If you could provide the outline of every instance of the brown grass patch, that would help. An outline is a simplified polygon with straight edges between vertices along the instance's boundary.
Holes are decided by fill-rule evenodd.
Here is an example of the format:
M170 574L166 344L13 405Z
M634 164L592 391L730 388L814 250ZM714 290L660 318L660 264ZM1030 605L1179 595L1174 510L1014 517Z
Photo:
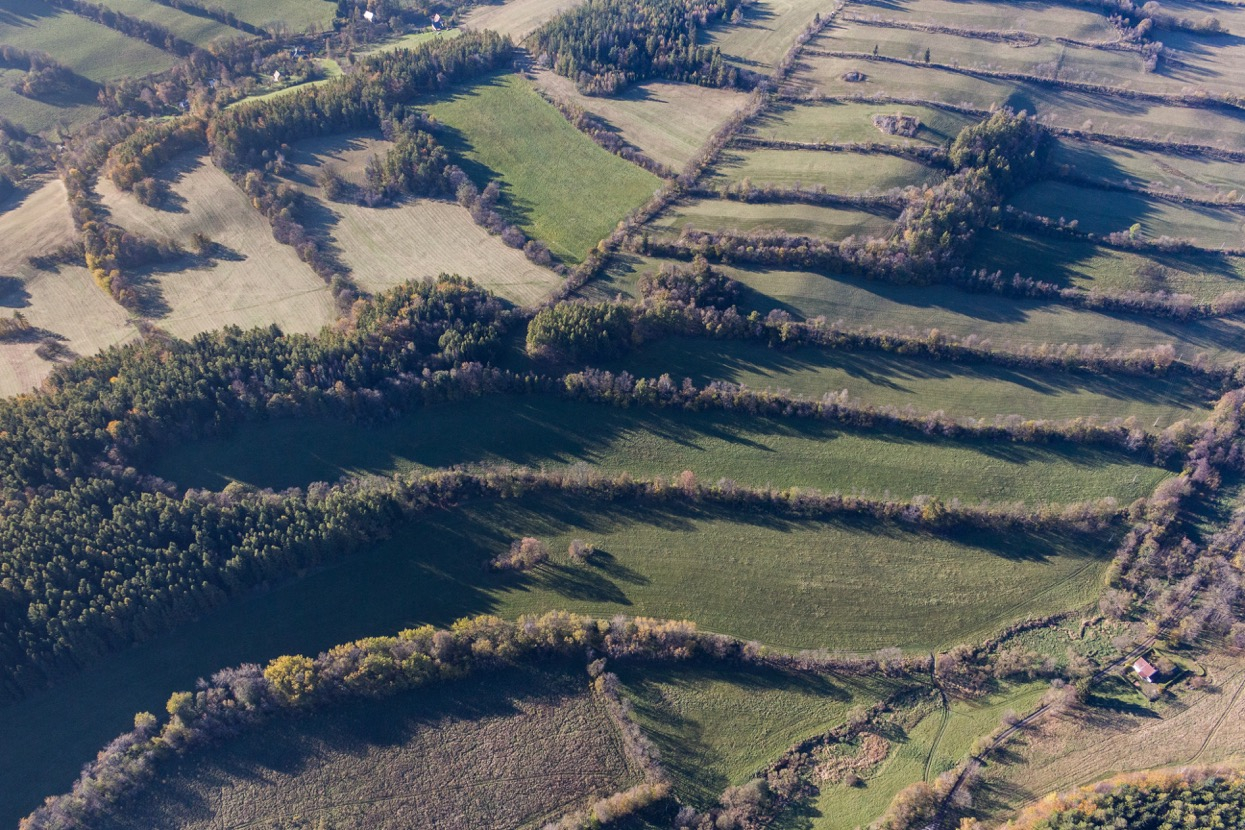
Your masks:
M562 12L581 4L584 0L512 0L503 4L478 6L469 13L463 24L463 28L477 30L491 29L500 33L509 35L517 42L521 41L547 21Z

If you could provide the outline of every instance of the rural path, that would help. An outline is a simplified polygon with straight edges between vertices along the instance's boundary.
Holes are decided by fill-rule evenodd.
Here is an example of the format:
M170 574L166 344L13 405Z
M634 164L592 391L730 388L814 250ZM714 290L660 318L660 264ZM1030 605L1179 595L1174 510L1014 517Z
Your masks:
M1212 727L1208 731L1205 738L1197 751L1186 763L1191 764L1197 761L1204 753L1212 740L1228 717L1233 711L1245 688L1245 677L1241 682Z

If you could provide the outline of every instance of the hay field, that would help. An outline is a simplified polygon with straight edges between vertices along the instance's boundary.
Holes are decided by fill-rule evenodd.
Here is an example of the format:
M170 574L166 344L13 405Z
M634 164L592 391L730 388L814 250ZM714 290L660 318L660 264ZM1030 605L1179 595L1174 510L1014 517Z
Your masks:
M1199 300L1208 301L1225 292L1245 289L1245 262L1242 258L1209 254L1183 253L1174 255L1144 254L1098 246L1090 242L1050 235L1029 235L1005 231L990 231L982 235L970 265L1011 276L1016 273L1044 281L1106 293L1130 291L1167 291L1191 295Z
M594 245L610 234L625 215L648 201L661 184L656 176L602 149L575 128L521 77L503 74L430 104L426 110L449 129L438 137L459 158L466 171L481 187L488 180L501 180L503 211L530 235L545 242L556 256L578 263Z
M728 148L722 152L705 184L710 187L720 187L748 181L757 186L768 185L783 187L820 185L829 192L839 194L854 194L885 191L894 188L929 185L940 181L944 176L943 172L908 159L889 155L797 150L749 149Z
M294 32L301 32L314 25L322 29L329 28L335 15L336 5L332 0L263 0L262 4L249 0L211 0L211 4L232 12L240 19L257 26L270 29L285 27Z
M169 238L186 245L192 233L203 232L226 251L208 267L191 267L178 271L160 271L149 276L168 308L157 320L159 325L180 338L232 324L248 327L275 323L287 332L314 332L337 316L326 284L299 260L293 249L273 240L268 224L251 206L245 195L204 156L189 156L168 166L161 174L169 179L174 196L174 211L149 208L139 203L132 195L118 191L107 178L101 178L97 190L115 223L154 238Z
M1177 204L1135 193L1107 192L1062 182L1044 181L1031 186L1015 196L1009 203L1017 208L1054 219L1077 220L1079 229L1101 235L1128 230L1136 224L1144 238L1153 239L1164 236L1193 241L1201 247L1215 249L1245 249L1245 213L1224 208Z
M470 10L462 24L464 28L478 30L490 29L510 36L516 43L520 42L546 22L561 13L581 4L584 0L509 0L509 2L482 4Z
M555 271L531 263L519 249L512 248L474 223L467 210L454 202L421 199L405 201L394 206L375 208L328 200L315 180L319 167L329 167L355 185L365 183L364 169L370 156L386 153L388 143L371 134L338 136L298 143L292 180L318 202L318 209L325 214L323 230L332 236L357 285L369 291L380 291L409 280L449 273L464 275L517 304L533 304L547 296L563 280Z
M1052 155L1052 163L1066 167L1071 174L1109 184L1126 183L1160 192L1186 195L1194 198L1232 202L1245 201L1245 173L1239 163L1212 159L1207 157L1164 154L1061 138Z
M913 23L995 31L1020 31L1047 37L1064 37L1087 41L1116 39L1119 35L1104 14L1059 3L1024 0L1002 4L992 2L949 0L856 0L846 9L849 17L890 19Z
M74 353L88 355L131 338L137 333L128 324L128 314L95 284L84 267L62 266L53 271L41 271L27 264L27 257L46 254L77 239L69 213L65 187L59 179L49 181L17 205L0 214L0 294L0 314L7 316L19 311L38 330L29 342L0 343L0 396L31 390L49 373L55 364L36 356L37 338L52 336Z
M554 98L569 101L604 120L628 142L656 161L676 170L682 169L712 134L737 110L745 104L748 95L738 91L659 81L633 85L617 96L606 97L581 95L572 81L548 70L537 70L535 85Z
M1215 362L1230 363L1245 357L1245 321L1233 319L1180 322L1148 317L1104 314L1026 299L964 292L949 286L899 286L834 275L776 269L720 266L722 271L751 290L744 295L741 307L745 314L755 309L763 315L776 308L800 318L824 317L858 326L925 332L932 328L961 336L976 334L997 344L1096 343L1133 349L1171 343L1180 355L1191 358L1203 352ZM594 296L607 296L634 291L635 282L645 270L658 267L660 260L640 259L619 265L597 288Z
M962 129L975 121L969 117L939 108L885 103L825 101L806 105L780 104L770 109L746 128L745 134L762 139L814 143L877 143L902 145L917 144L948 145ZM873 125L873 115L905 114L920 119L921 127L915 136L888 135Z
M762 203L746 203L722 199L702 199L670 207L646 226L654 232L677 234L687 228L716 231L784 231L791 234L806 235L838 241L851 236L886 236L895 222L892 216L865 212L861 210L802 204Z
M449 682L378 701L338 704L309 718L286 716L206 752L194 753L163 768L161 777L98 825L99 830L136 830L168 825L191 830L227 827L332 827L341 830L396 830L413 827L507 828L536 826L582 806L586 800L621 790L640 780L631 770L604 703L587 691L587 676L569 669L513 667L485 676Z
M626 697L633 703L636 720L661 753L662 764L671 772L676 795L682 802L701 808L713 804L726 787L743 785L759 770L792 746L843 724L853 706L870 706L897 688L897 681L787 672L748 666L697 663L680 665L619 666L618 673Z
M182 38L200 46L205 46L213 40L219 38L249 38L253 36L207 17L195 15L166 6L151 0L102 0L101 5L123 14L162 26Z
M1058 717L1045 719L1008 744L1004 756L989 763L983 771L981 787L976 794L977 808L989 819L1001 820L1015 810L1050 793L1075 788L1119 773L1158 767L1245 761L1245 664L1239 659L1213 654L1199 659L1208 670L1209 687L1205 690L1179 689L1176 700L1153 705L1117 680L1098 688L1091 704Z
M1201 144L1235 150L1245 149L1245 119L1222 111L1154 104L1117 97L1052 89L1038 84L986 78L949 70L884 63L860 58L833 58L813 55L802 58L793 81L799 86L825 96L895 97L970 107L985 110L1001 104L1036 115L1041 122L1056 126L1154 140ZM844 82L841 77L850 70L866 74L864 82Z
M1201 421L1217 391L1182 380L1108 377L1086 373L1012 369L984 364L958 364L874 352L808 348L789 350L773 349L763 344L695 338L674 338L646 345L633 354L605 365L616 371L625 369L638 377L654 377L667 372L677 381L690 376L699 386L718 379L758 389L783 390L814 398L846 390L852 398L877 406L910 406L923 410L941 410L960 417L990 417L1000 414L1021 414L1030 418L1060 419L1091 415L1107 418L1136 417L1142 427L1162 429L1178 420Z
M277 420L243 426L229 436L184 443L151 462L152 471L183 486L220 489L233 480L276 489L334 480L343 475L425 472L458 464L499 463L539 467L591 466L604 472L669 477L690 469L706 482L727 478L750 486L804 487L906 499L923 494L969 501L1069 502L1112 496L1125 503L1150 492L1169 473L1113 451L1067 445L935 440L916 433L840 429L824 422L753 417L721 412L688 412L641 408L624 409L539 395L492 395L462 402L414 409L393 421L343 432L342 423L329 419Z
M7 0L0 12L0 43L47 52L60 62L86 77L99 82L163 71L173 66L174 57L138 39L130 38L104 26L67 12L63 12L38 0Z
M719 47L727 60L762 75L769 75L778 61L783 57L799 35L813 21L815 14L826 14L833 5L820 0L758 0L745 10L743 20L738 24L718 23L700 32L702 42Z

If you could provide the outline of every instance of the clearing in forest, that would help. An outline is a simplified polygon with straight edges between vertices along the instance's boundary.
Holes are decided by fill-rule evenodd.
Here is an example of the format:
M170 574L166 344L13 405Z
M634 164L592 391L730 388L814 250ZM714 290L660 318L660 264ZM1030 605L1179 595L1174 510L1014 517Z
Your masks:
M658 177L601 148L577 130L522 77L505 74L453 94L427 107L427 111L449 129L438 133L438 139L459 157L465 170L479 186L498 179L502 190L502 208L526 233L546 243L554 254L571 262L581 261L592 247L610 234L622 218L649 200L660 185Z
M156 239L170 239L190 249L192 234L203 233L216 245L209 264L188 257L185 267L177 270L158 270L146 276L164 307L156 310L157 323L175 336L185 337L231 324L248 328L275 323L287 332L314 332L337 316L327 285L299 259L293 248L275 241L267 222L254 210L244 193L204 156L187 156L161 170L173 193L164 209L144 206L131 194L120 192L107 177L101 177L97 189L115 224Z
M582 806L586 800L622 790L639 781L623 752L622 742L602 700L588 690L588 675L568 668L514 666L495 673L437 684L376 701L340 703L302 719L289 714L206 752L193 752L162 769L159 783L142 790L92 830L137 830L166 825L191 830L259 825L331 826L343 830L397 830L401 828L455 826L489 828L536 826Z

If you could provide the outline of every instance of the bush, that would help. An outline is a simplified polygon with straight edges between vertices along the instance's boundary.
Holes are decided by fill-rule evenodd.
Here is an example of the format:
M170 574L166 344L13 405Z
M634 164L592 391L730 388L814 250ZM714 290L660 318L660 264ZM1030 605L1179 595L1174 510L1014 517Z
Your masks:
M545 543L533 537L525 537L512 543L508 551L492 560L492 568L499 570L528 570L547 561L549 557L549 550Z

